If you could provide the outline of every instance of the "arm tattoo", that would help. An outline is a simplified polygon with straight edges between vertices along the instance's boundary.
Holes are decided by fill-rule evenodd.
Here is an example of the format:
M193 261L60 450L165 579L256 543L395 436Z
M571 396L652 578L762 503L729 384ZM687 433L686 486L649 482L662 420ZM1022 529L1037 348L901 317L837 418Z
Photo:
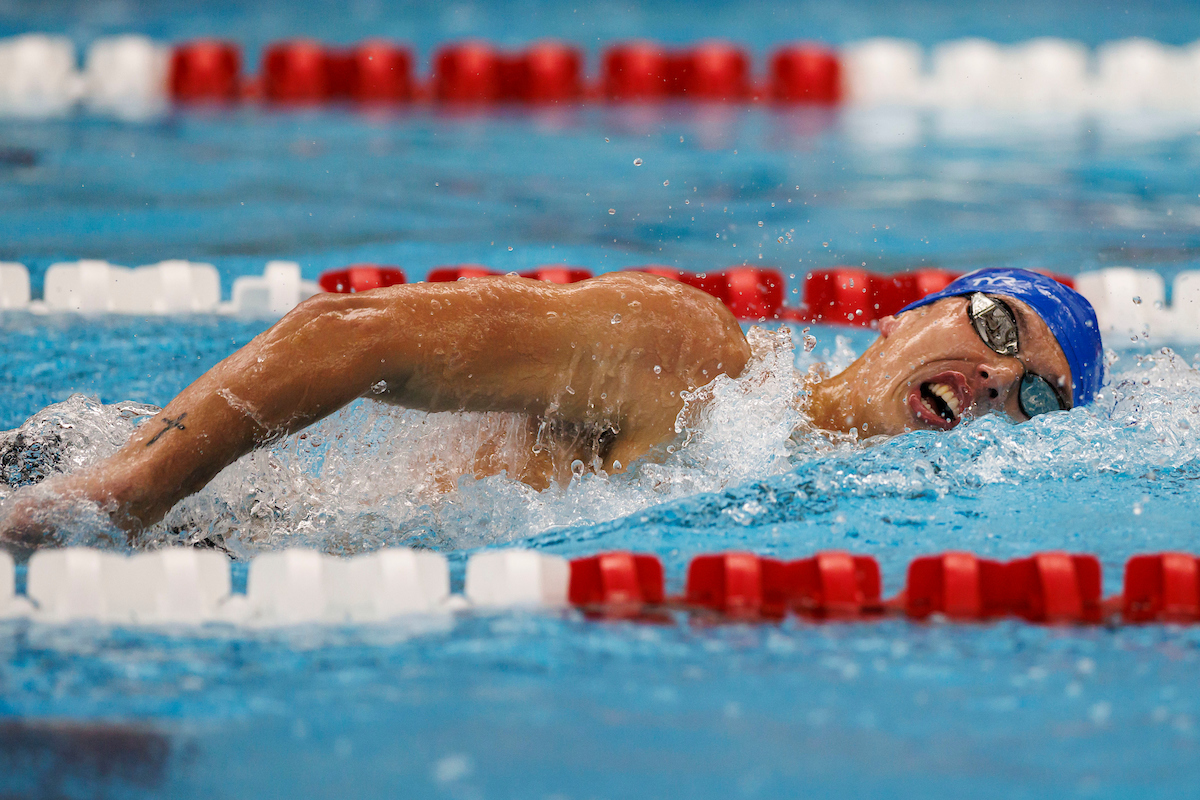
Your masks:
M161 421L165 426L163 430L159 432L148 441L145 445L148 447L154 444L165 434L172 429L186 430L186 426L182 425L182 421L187 415L185 411L176 419L165 418Z

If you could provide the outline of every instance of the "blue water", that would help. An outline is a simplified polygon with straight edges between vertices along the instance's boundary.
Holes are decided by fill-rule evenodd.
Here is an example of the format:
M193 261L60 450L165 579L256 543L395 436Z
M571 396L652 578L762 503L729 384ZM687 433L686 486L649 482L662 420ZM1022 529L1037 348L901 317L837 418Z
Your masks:
M681 616L668 625L589 622L573 614L514 613L364 627L251 632L219 627L168 632L0 622L0 796L601 798L648 797L1174 797L1192 795L1200 777L1200 627L1052 628L1023 625L808 624L700 626ZM697 270L746 262L783 268L795 290L807 269L849 263L889 272L925 266L1041 265L1068 274L1119 263L1173 273L1200 267L1200 145L1193 122L1078 119L1057 125L982 120L983 135L957 136L943 117L918 116L916 138L886 149L862 133L882 123L848 113L672 108L446 115L418 108L382 117L333 112L184 113L139 126L82 117L53 123L0 121L0 258L29 265L37 292L52 261L97 256L130 266L174 257L215 263L228 285L273 257L299 260L307 278L356 260L400 264L415 278L436 265L478 261L503 271L562 261L601 271L657 261ZM570 556L623 547L659 554L676 592L692 554L736 548L793 558L831 547L877 556L889 595L899 590L912 557L955 547L1002 559L1056 547L1099 555L1110 595L1131 553L1197 548L1200 380L1194 344L1112 340L1115 378L1096 407L1021 426L989 418L944 435L916 434L873 446L787 453L763 431L786 420L766 392L721 400L727 436L711 425L695 462L677 462L665 493L637 475L534 497L500 481L460 486L452 501L417 509L339 505L317 490L299 511L288 500L313 466L295 440L238 472L181 516L178 538L222 526L240 556L293 543L342 551L410 541L448 553L457 587L469 551L511 541ZM65 31L83 45L99 34L140 30L164 39L226 33L254 50L272 38L303 33L341 42L380 32L410 39L426 54L435 42L476 34L513 44L544 35L565 36L594 50L608 39L637 35L679 41L723 34L763 53L781 39L903 35L926 43L976 33L1008 42L1049 33L1096 43L1135 33L1181 44L1200 37L1194 4L1109 9L1081 3L887 7L861 2L760 6L455 4L435 9L381 4L110 4L5 4L0 29ZM103 409L68 400L75 394L161 404L266 325L239 319L83 319L0 316L0 429L14 428L47 404L69 401L80 453L94 458L119 426ZM413 416L377 417L365 406L330 422L322 434L387 430L409 450L446 431ZM402 457L369 449L345 453L341 487L411 474ZM862 351L872 334L819 328L815 353L790 356L799 366ZM272 520L250 511L246 495L281 502Z

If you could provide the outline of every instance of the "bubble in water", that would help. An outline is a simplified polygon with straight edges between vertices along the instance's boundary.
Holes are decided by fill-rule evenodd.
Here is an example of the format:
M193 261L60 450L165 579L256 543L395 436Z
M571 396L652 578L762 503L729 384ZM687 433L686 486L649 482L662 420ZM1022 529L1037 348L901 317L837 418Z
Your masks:
M633 162L634 166L642 166L643 162L644 161L640 158L635 158Z
M616 212L615 208L612 208L608 209L608 214L610 215L614 215L617 213Z
M621 315L618 313L613 315L610 321L611 324L615 325L621 322Z
M1142 298L1139 296L1133 296L1131 301L1135 304L1140 305L1142 302Z

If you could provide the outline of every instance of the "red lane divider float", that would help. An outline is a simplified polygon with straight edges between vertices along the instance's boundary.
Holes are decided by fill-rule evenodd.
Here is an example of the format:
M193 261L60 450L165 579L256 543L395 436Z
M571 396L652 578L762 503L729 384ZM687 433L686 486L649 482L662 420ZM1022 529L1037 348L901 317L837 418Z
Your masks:
M484 42L469 42L448 45L438 51L433 58L433 97L441 102L481 104L504 102L521 102L539 104L573 101L579 98L583 90L582 76L583 54L576 48L556 42L542 42L516 53L504 53Z
M698 555L689 563L684 596L665 597L662 565L654 555L620 552L599 554L570 561L569 602L593 616L668 620L665 611L675 609L733 621L772 621L793 614L812 619L857 621L899 615L918 621L935 618L947 621L984 622L1010 617L1041 624L1097 624L1108 621L1200 623L1200 558L1190 554L1170 553L1136 556L1127 561L1123 594L1102 600L1101 562L1093 555L1045 552L1005 562L980 558L967 552L951 552L917 558L909 566L905 588L892 599L882 600L880 570L875 558L831 550L792 562L740 552Z
M1183 622L1200 622L1200 559L1192 555L1179 553L1136 556L1127 561L1121 610L1125 621L1132 622L1168 621Z
M827 551L811 558L787 562L746 553L728 553L695 557L689 566L685 602L689 605L714 611L732 617L759 617L780 618L790 611L810 616L848 618L882 612L880 575L877 563L870 557Z
M836 53L818 44L808 44L785 47L775 53L770 61L772 98L778 102L832 105L839 104L843 96L841 63Z
M1099 622L1102 618L1100 564L1094 556L1060 553L1045 553L1005 563L977 558L970 553L949 553L917 559L910 565L902 605L907 616L920 619L936 614L958 620L983 620L1015 615L1035 622Z
M173 51L169 71L169 84L171 96L178 102L232 102L241 95L241 50L235 43L213 40L199 40L177 46Z
M399 268L365 264L351 266L346 269L323 273L317 282L323 291L336 293L354 293L406 283L405 275Z
M661 563L654 555L612 552L570 561L569 569L568 602L593 615L608 617L657 619L652 608L664 604L664 571Z
M933 268L889 275L873 274L864 269L848 267L807 272L804 279L804 303L798 308L784 306L786 280L779 270L766 268L734 267L721 271L691 273L660 265L650 265L630 270L679 281L721 299L738 319L751 321L782 320L804 323L869 326L929 294L941 290L961 274ZM577 282L592 277L592 273L585 268L555 265L547 265L521 274L522 277L563 284ZM479 265L436 267L426 276L429 282L439 282L501 274ZM323 274L319 284L327 291L365 291L359 285L347 283L343 270ZM1061 282L1072 286L1070 278L1051 275ZM361 285L368 288L369 280L362 279ZM399 281L378 283L383 286L403 281Z
M607 99L617 101L657 101L673 97L697 100L743 102L751 98L752 92L749 55L735 45L718 41L704 42L690 49L671 51L654 42L636 41L617 44L608 48L602 56L602 95Z
M259 89L266 100L281 104L315 104L336 100L351 100L363 103L403 102L413 99L412 57L408 50L382 41L367 41L347 50L334 50L310 39L272 43L264 52Z
M451 282L461 279L494 276L502 274L480 265L465 265L456 267L440 267L430 270L426 278L427 282Z
M201 40L174 46L169 84L172 98L178 102L229 101L259 97L277 104L314 104L337 101L402 104L426 97L447 104L558 103L597 98L623 102L654 102L675 98L709 102L743 103L761 99L790 104L834 105L842 100L842 71L838 54L818 44L799 44L782 47L771 56L761 85L754 81L751 56L741 47L725 41L705 41L689 47L669 49L655 42L636 41L613 44L601 54L598 79L593 87L586 84L584 51L572 45L553 41L536 42L519 51L505 51L483 40L448 43L432 55L428 87L417 85L411 50L393 42L370 40L348 48L335 48L313 40L276 41L265 48L257 80L243 80L240 49L235 43Z

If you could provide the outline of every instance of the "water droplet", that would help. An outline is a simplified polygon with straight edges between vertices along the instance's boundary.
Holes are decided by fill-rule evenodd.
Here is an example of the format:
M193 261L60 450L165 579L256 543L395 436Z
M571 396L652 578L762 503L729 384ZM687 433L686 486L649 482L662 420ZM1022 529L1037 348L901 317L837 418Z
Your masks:
M514 246L508 246L508 248L507 248L509 252L512 252L514 248L512 247Z
M762 221L758 221L758 227L762 228L763 226L764 228L764 222Z
M572 386L569 385L565 387L565 390L568 394L573 395L575 394L575 391Z
M622 469L622 463L618 460L614 460L613 463L613 468L618 471Z
M621 315L618 313L613 315L610 321L613 325L617 324L621 322Z
M610 141L608 137L605 137L604 141L607 143Z
M644 161L640 158L635 158L633 162L634 166L642 166L643 162Z
M811 353L816 346L817 341L815 337L810 334L804 334L803 339L803 345L805 352Z
M663 185L664 186L669 186L669 180L664 180Z
M576 477L582 477L585 471L585 465L583 461L579 459L575 459L571 464L571 468L572 474Z
M1139 305L1142 303L1142 298L1139 296L1134 296L1132 299L1133 303Z
M781 244L785 242L785 240L783 236L781 236L777 238L777 242Z
M385 380L381 380L371 386L371 391L377 395L381 394L387 390L387 384Z
M661 374L662 370L661 366L660 365L656 365L653 369L653 370L656 375Z
M614 215L617 213L616 212L615 208L612 208L608 209L608 214L610 215Z

